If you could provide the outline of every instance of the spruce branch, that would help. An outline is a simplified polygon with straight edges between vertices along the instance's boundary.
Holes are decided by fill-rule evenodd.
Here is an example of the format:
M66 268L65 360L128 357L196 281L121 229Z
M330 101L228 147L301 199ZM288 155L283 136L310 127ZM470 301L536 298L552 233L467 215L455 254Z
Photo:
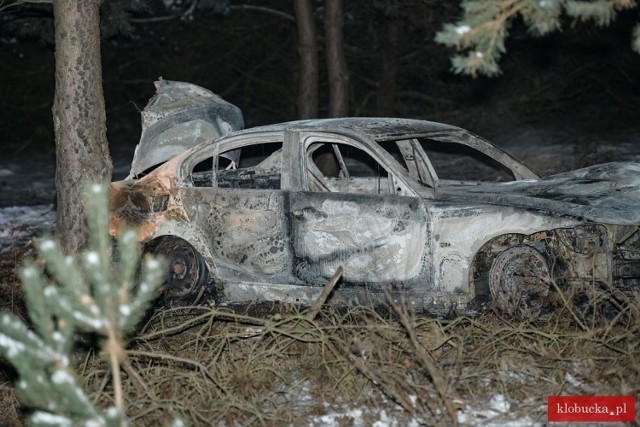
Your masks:
M51 239L40 240L36 245L38 254L43 261L44 269L33 262L27 262L19 274L25 289L26 302L33 329L11 314L3 314L0 318L0 352L17 370L19 377L16 388L26 405L34 409L29 421L35 425L73 425L122 426L127 424L122 389L120 367L126 363L125 338L141 318L152 300L157 297L157 290L162 280L162 265L158 260L146 258L139 269L140 251L135 232L129 230L122 233L118 240L122 261L116 265L112 259L112 243L109 234L108 188L103 185L90 185L85 196L89 237L89 248L77 257L65 256L56 242ZM104 410L97 408L82 388L70 363L76 329L103 337L103 353L111 369L115 405ZM140 269L141 282L135 283Z
M561 29L560 19L563 11L569 16L582 21L593 21L596 25L603 26L609 25L615 18L618 11L638 6L636 0L463 0L461 5L463 10L463 18L452 24L445 24L442 30L436 34L435 40L439 43L452 47L459 51L467 51L463 54L457 54L452 57L452 71L458 74L495 76L500 73L498 62L506 51L505 44L510 23L519 15L535 37ZM637 26L632 38L632 48L640 54L640 31Z

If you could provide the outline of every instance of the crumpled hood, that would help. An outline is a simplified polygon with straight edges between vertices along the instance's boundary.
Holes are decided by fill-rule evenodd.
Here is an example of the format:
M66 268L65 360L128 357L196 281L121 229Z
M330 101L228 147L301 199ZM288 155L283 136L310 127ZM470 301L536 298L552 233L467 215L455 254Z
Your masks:
M165 80L155 81L156 92L142 112L142 135L134 154L129 179L152 167L164 162L204 141L213 140L245 126L241 110L205 88L189 83Z
M437 197L444 200L502 205L546 211L555 215L566 215L603 223L627 225L640 225L640 163L625 162L603 164L549 176L538 180L528 180L505 183L482 183L478 185L464 184L451 184L443 183L436 192Z

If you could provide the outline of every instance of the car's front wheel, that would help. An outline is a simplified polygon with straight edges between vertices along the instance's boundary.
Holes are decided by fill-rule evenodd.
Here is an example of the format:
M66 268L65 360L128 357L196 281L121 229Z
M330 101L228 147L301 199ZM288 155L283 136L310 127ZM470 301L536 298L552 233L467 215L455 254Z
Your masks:
M184 240L176 237L164 237L149 252L164 258L166 265L164 300L165 305L170 307L194 304L202 294L209 278L208 268L203 258L193 246Z
M530 245L520 244L509 248L500 253L493 262L489 274L489 286L493 303L497 309L501 312L518 317L537 317L548 302L547 297L550 291L552 277L547 258L539 251Z

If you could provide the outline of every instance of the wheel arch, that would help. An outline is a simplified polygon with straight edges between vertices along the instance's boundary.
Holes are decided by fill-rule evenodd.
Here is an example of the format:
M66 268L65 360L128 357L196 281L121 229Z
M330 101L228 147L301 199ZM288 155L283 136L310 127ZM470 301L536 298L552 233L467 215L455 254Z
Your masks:
M168 222L163 222L150 233L143 238L142 243L143 249L147 250L147 247L153 248L159 244L163 239L179 239L184 241L189 244L203 257L208 269L210 273L216 272L216 267L214 258L211 249L205 242L204 236L194 227L186 226L182 223Z
M469 287L472 297L490 298L489 279L489 275L493 262L498 255L510 247L525 243L530 236L518 233L508 233L494 237L482 245L482 246L475 254L469 270Z
M180 236L172 235L160 235L146 242L143 246L143 253L147 253L159 255L166 257L169 263L167 280L173 283L172 275L177 276L184 271L185 278L179 278L180 281L184 283L186 291L176 292L171 291L178 291L166 282L167 287L165 291L165 304L172 306L174 303L167 304L168 301L178 301L182 300L189 297L201 288L207 288L212 278L212 271L199 249ZM175 266L180 266L180 271L174 270ZM172 254L175 250L176 255L174 259ZM190 283L188 288L186 283ZM181 305L179 301L176 305ZM191 282L188 281L191 276Z

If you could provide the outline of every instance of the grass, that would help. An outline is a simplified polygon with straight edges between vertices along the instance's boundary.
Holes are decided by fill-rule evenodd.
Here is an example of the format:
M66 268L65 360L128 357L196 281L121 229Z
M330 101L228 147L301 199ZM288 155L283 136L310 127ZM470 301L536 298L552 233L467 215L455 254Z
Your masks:
M142 326L130 343L123 378L127 413L134 425L167 425L176 415L195 425L322 425L323 415L334 414L331 425L352 425L357 419L366 425L386 417L406 426L412 419L430 425L451 425L457 417L473 425L498 414L501 419L528 417L529 421L546 422L546 396L560 394L639 395L640 375L640 298L638 292L615 297L616 311L602 311L615 293L600 289L597 296L585 299L585 295L556 295L555 310L541 318L518 320L489 311L475 318L436 319L405 311L399 306L345 308L325 305L306 310L288 304L268 303L226 307L200 306L156 311ZM77 367L91 396L103 406L112 405L111 376L103 357L84 341L75 353ZM0 364L0 412L6 425L21 425L23 415L11 384L12 370ZM486 413L497 394L511 404L506 414ZM14 289L6 282L3 290Z
M302 425L327 412L345 413L340 422L347 426L353 422L347 410L364 407L366 423L375 421L381 410L405 425L412 418L431 425L451 425L459 409L463 413L473 407L484 407L498 393L512 404L505 418L528 416L531 420L546 421L546 396L563 393L574 394L637 395L640 382L640 322L637 296L616 317L590 324L586 320L576 321L582 315L572 306L562 307L542 321L521 322L503 318L491 312L477 318L461 317L446 320L415 316L396 307L356 307L348 309L325 307L312 319L296 307L279 304L220 309L205 306L159 311L150 319L130 345L129 363L141 380L139 385L131 376L125 379L129 415L137 425L164 424L176 414L198 425ZM111 404L108 377L100 358L90 353L84 361L86 384L91 393L105 404Z

